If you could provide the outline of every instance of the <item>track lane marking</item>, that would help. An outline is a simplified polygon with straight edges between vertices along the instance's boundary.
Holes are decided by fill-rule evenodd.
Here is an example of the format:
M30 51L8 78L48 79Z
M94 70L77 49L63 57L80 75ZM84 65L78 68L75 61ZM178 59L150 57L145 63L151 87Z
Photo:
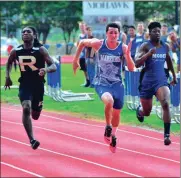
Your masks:
M57 117L44 114L41 114L41 116L43 116L51 118L56 120L60 120L66 122L68 122L81 125L85 125L89 126L98 127L104 128L104 126L100 126L92 124L88 124L76 121L72 121L64 119L59 118ZM125 131L125 130L118 129L118 131L128 133L130 134L139 136L144 137L151 139L157 140L163 142L163 140L158 138L153 137L140 134L129 131ZM0 107L2 108L16 111L20 111L22 110L8 108L4 107ZM175 144L180 145L180 143L176 142L172 142L172 144Z
M2 165L5 165L14 169L20 170L18 170L27 173L31 175L36 176L36 177L44 177L45 176L40 175L24 169L13 165L8 163L6 163L1 161L1 163ZM2 170L1 170L2 171ZM2 172L1 173L2 173Z
M108 145L103 143L88 139L76 136L62 132L57 131L46 128L41 127L37 126L32 126L35 128L37 128L48 131L55 133L61 134L64 135L78 139L94 143L106 146L108 146ZM150 154L145 153L132 150L124 148L118 147L116 148L118 149L134 153L139 154L146 156L152 157L154 158L161 159L163 160L172 162L180 164L180 161L173 160L171 159L158 156ZM23 127L23 124L10 121L0 120L3 122L4 122L17 125L22 125Z
M65 154L50 150L45 148L40 147L37 149L41 150L51 153L61 156L67 157L73 159L77 160L91 164L104 168L118 172L126 174L130 176L139 177L144 177L142 176L130 173L129 172L114 168L107 166L101 164L86 160L87 159L84 159L72 156ZM27 147L31 146L27 144L26 143L15 140L4 136L1 136L1 138L11 141L24 145L29 146Z

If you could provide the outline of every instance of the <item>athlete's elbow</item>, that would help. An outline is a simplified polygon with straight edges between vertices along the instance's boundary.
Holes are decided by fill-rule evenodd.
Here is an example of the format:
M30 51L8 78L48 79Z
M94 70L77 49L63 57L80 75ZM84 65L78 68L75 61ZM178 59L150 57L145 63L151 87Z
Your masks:
M130 71L134 71L135 67L133 66L129 67L128 65L128 70Z
M139 62L136 60L135 63L135 67L138 68L141 66Z
M135 64L135 67L138 68L141 66L139 64Z

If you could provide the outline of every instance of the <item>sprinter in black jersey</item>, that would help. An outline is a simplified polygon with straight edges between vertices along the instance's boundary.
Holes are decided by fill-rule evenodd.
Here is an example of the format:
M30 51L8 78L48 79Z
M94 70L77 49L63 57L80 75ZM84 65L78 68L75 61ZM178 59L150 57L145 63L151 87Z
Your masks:
M42 109L44 90L44 84L45 82L44 77L47 72L52 72L56 71L56 66L53 61L45 47L41 44L39 42L37 38L37 33L34 27L25 27L22 31L22 36L23 44L12 50L9 56L6 66L6 72L5 89L10 88L12 82L10 76L11 69L14 62L16 69L16 62L18 62L20 71L22 76L18 80L20 84L19 87L19 99L20 99L23 111L22 114L22 121L27 134L31 145L33 149L37 149L40 144L40 142L34 139L32 125L31 117L36 121L39 117ZM47 67L45 67L45 63L47 63Z

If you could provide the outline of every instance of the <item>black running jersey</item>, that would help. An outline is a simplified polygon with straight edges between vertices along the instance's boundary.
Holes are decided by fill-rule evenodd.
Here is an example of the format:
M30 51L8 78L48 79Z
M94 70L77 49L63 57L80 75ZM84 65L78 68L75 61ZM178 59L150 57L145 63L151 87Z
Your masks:
M16 57L19 64L20 72L21 72L21 76L19 80L19 82L24 82L26 83L31 82L29 83L39 82L43 81L44 83L44 76L39 76L39 69L44 68L45 68L45 62L42 55L39 50L41 48L39 47L34 47L30 49L24 49L23 45L19 45L15 50L16 50Z

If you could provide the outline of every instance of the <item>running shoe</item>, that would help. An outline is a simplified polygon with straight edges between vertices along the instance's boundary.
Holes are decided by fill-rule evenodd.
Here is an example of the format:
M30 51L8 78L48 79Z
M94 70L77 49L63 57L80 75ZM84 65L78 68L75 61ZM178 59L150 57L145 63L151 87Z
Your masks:
M144 116L141 116L139 113L139 111L141 107L140 104L137 108L136 113L136 115L139 121L142 122L144 121Z
M116 151L116 145L117 141L116 143L117 138L114 136L112 136L112 140L110 144L110 149L112 153L115 153Z
M36 140L33 140L30 142L31 146L34 150L38 148L40 144L40 142Z
M171 141L169 135L167 137L167 134L164 138L164 145L170 145L171 143Z
M111 139L112 127L110 126L106 126L104 135L104 139L107 144L110 144Z

